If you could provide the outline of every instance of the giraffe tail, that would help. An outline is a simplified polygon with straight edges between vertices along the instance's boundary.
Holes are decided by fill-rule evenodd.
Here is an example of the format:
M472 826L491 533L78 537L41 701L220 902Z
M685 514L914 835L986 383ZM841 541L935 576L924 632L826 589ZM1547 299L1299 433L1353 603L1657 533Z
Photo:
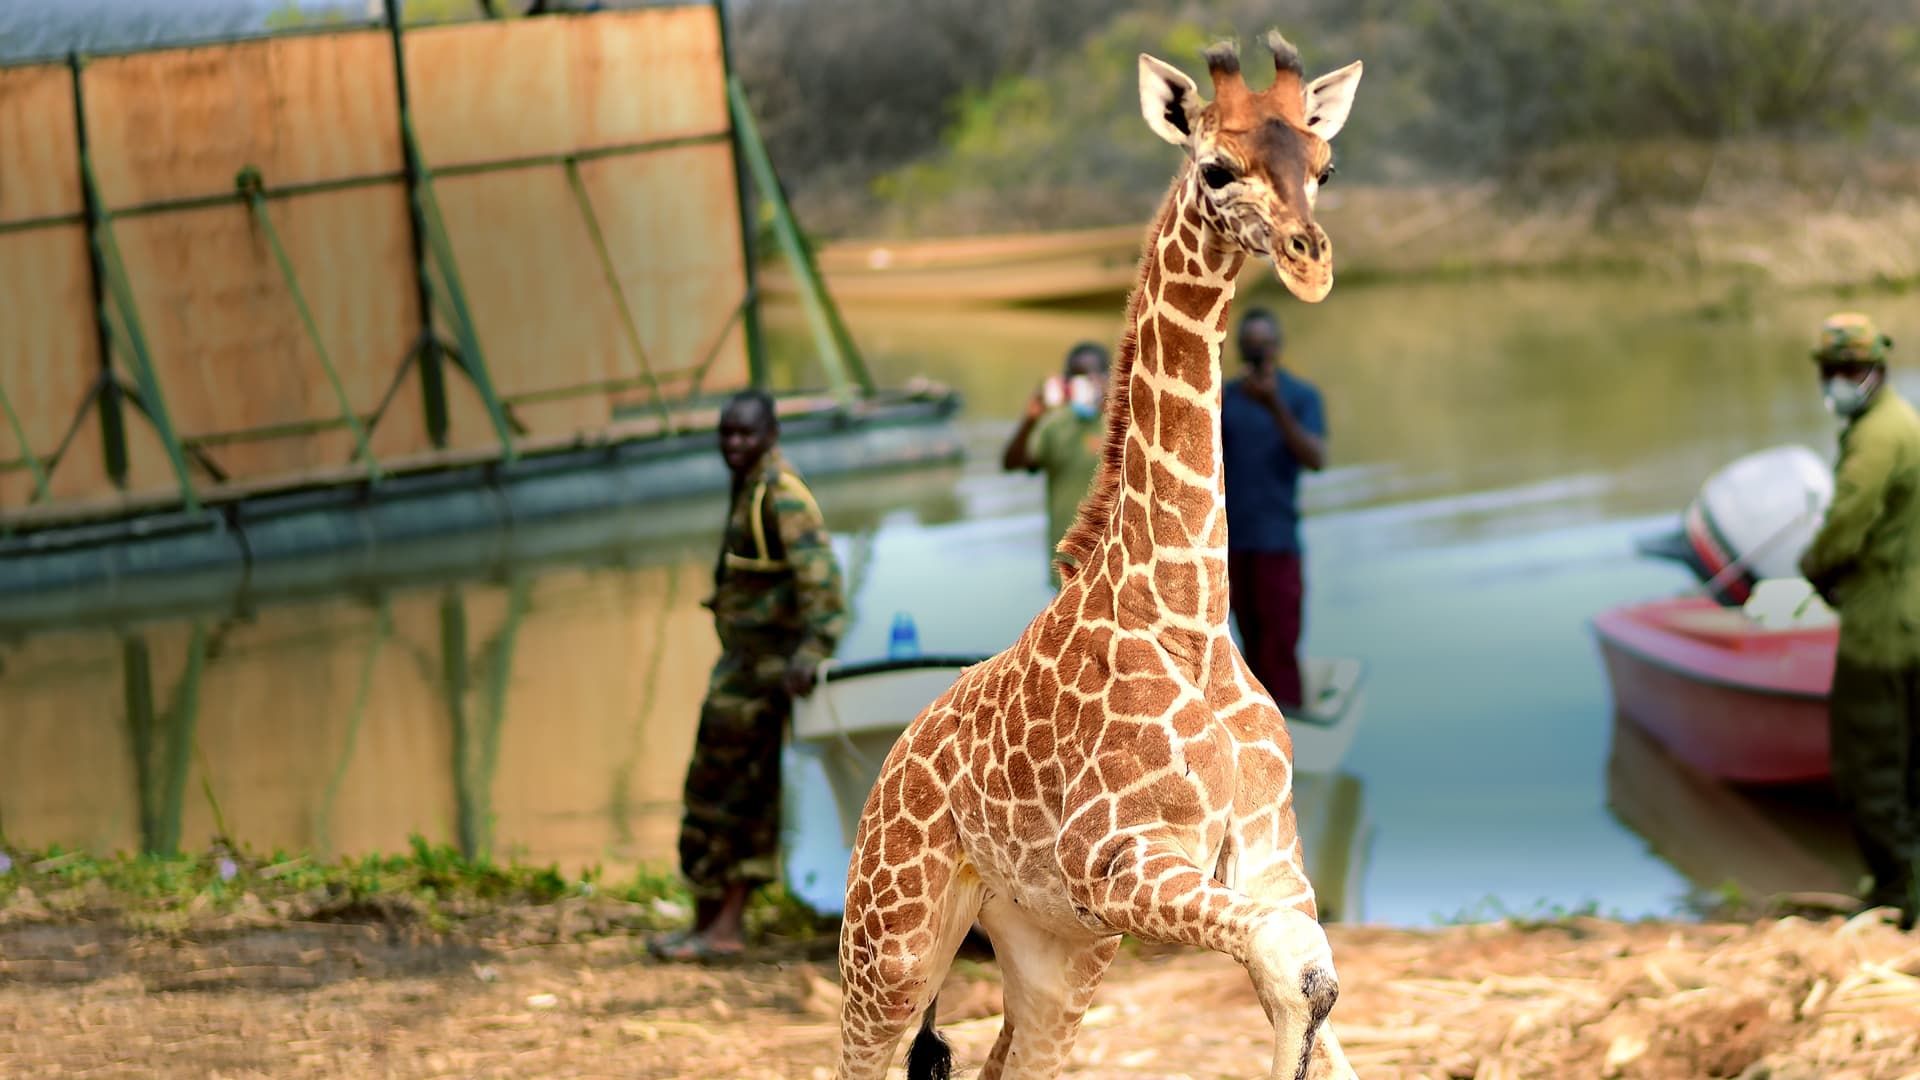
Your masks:
M925 1010L919 1030L912 1043L908 1054L906 1072L908 1080L951 1080L952 1054L950 1045L936 1030L937 997Z

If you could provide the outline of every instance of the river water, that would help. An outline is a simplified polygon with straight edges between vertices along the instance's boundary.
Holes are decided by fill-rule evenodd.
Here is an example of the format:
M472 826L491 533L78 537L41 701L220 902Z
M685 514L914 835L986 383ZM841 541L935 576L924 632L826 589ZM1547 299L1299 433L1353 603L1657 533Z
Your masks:
M1365 719L1341 766L1362 810L1338 835L1359 871L1345 911L1392 925L1588 905L1625 916L1676 912L1690 887L1716 884L1753 833L1749 821L1698 821L1726 800L1711 792L1672 814L1657 750L1623 757L1589 617L1608 606L1687 588L1684 570L1633 555L1635 537L1667 527L1710 471L1748 451L1796 441L1830 455L1835 425L1821 408L1805 352L1812 325L1839 301L1814 296L1754 299L1735 287L1622 278L1552 278L1343 287L1315 308L1264 295L1285 321L1291 365L1325 393L1333 467L1307 481L1307 653L1362 658L1368 670ZM412 835L575 868L672 867L677 792L715 643L701 607L722 507L716 500L672 508L684 526L594 557L526 567L492 578L329 595L242 612L203 610L131 624L0 636L0 829L11 843L129 850L148 845L198 847L221 830L254 847L336 854L401 849ZM842 658L881 656L895 612L911 612L926 651L991 652L1007 644L1047 598L1040 480L998 472L999 448L1027 394L1074 340L1117 337L1119 301L1080 309L971 312L848 310L848 320L883 385L925 375L963 390L966 464L815 484L852 583L856 615ZM810 382L797 313L774 310L779 379Z

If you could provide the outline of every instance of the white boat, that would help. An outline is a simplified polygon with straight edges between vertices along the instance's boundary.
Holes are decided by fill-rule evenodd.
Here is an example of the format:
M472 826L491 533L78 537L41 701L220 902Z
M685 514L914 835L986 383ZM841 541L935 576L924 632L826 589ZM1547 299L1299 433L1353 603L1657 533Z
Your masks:
M791 738L783 756L782 854L787 890L824 915L843 910L845 879L858 820L883 762L898 737L921 711L950 687L965 668L991 658L987 655L944 655L826 665L812 694L794 703ZM1364 664L1354 658L1306 658L1303 663L1310 707L1288 714L1296 774L1296 810L1309 842L1310 871L1331 911L1356 907L1367 833L1358 795L1358 780L1338 772L1359 725L1364 708ZM1356 904L1327 903L1334 891L1350 895Z

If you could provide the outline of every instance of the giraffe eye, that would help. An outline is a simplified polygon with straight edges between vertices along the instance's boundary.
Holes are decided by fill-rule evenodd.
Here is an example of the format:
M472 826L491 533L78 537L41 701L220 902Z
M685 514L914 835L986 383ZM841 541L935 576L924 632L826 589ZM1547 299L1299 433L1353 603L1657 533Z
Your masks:
M1331 180L1337 171L1334 165L1330 162L1319 175L1317 178L1317 184L1322 187L1326 186Z
M1234 174L1228 169L1218 164L1208 164L1202 168L1202 178L1209 188L1219 189L1233 182L1235 178Z

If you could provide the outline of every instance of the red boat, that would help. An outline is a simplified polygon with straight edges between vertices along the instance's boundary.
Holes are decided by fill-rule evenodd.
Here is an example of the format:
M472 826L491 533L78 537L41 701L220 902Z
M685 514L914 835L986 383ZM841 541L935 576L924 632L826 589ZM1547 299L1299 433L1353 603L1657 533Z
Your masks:
M1827 699L1834 668L1837 625L1771 629L1706 596L1659 600L1614 608L1595 617L1594 625L1619 710L1658 739L1677 758L1713 777L1736 783L1775 784L1821 781L1830 776Z

